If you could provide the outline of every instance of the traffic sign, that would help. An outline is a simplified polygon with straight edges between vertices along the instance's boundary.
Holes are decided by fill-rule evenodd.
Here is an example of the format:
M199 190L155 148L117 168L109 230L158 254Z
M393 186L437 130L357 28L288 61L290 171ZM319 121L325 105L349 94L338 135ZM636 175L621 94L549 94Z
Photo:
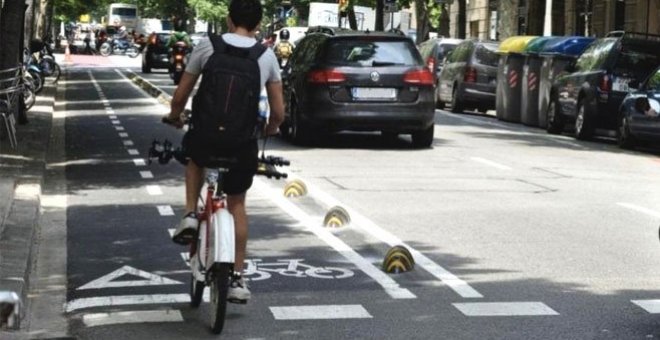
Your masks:
M386 3L384 6L384 12L387 13L394 13L398 12L398 7L396 3L390 3L392 4Z

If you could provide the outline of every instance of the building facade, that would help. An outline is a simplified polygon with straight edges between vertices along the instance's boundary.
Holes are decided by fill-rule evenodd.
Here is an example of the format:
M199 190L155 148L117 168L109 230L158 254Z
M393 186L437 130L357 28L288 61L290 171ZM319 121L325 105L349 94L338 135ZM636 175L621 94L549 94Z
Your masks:
M466 38L476 38L484 40L502 40L508 37L518 35L543 35L546 1L552 1L551 29L552 35L579 35L601 37L606 35L610 32L620 30L653 34L660 34L660 0L466 0L466 15L465 26ZM449 6L450 16L450 33L451 37L457 37L459 5L457 0Z

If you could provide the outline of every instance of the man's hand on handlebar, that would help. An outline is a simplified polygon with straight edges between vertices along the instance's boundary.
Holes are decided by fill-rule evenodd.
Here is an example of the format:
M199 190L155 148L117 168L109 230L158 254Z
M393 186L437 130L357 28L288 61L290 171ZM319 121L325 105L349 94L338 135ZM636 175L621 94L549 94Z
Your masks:
M161 121L166 124L173 126L178 129L181 129L186 123L188 119L189 114L189 110L184 110L181 114L177 115L171 112L167 115L163 117Z

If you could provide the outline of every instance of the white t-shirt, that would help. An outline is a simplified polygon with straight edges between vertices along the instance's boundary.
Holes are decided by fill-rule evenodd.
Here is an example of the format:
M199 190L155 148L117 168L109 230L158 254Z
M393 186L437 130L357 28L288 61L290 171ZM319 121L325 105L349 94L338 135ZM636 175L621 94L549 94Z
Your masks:
M274 53L270 48L265 51L258 60L260 71L261 83L262 90L267 82L281 82L280 66ZM213 53L213 46L209 38L203 38L200 42L193 50L186 68L186 72L197 75L201 74L204 66L209 58ZM258 42L255 39L231 33L226 33L221 35L226 43L239 48L249 48Z

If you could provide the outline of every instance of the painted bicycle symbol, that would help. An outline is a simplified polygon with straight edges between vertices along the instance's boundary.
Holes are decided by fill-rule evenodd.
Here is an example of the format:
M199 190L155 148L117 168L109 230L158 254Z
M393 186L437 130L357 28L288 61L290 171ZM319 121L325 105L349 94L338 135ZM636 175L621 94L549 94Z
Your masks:
M354 275L353 271L347 269L335 267L317 267L303 263L304 259L280 259L275 262L266 263L259 259L246 259L247 266L242 276L251 281L265 280L271 278L273 272L284 276L291 277L302 278L309 277L321 279L343 279L351 277Z

